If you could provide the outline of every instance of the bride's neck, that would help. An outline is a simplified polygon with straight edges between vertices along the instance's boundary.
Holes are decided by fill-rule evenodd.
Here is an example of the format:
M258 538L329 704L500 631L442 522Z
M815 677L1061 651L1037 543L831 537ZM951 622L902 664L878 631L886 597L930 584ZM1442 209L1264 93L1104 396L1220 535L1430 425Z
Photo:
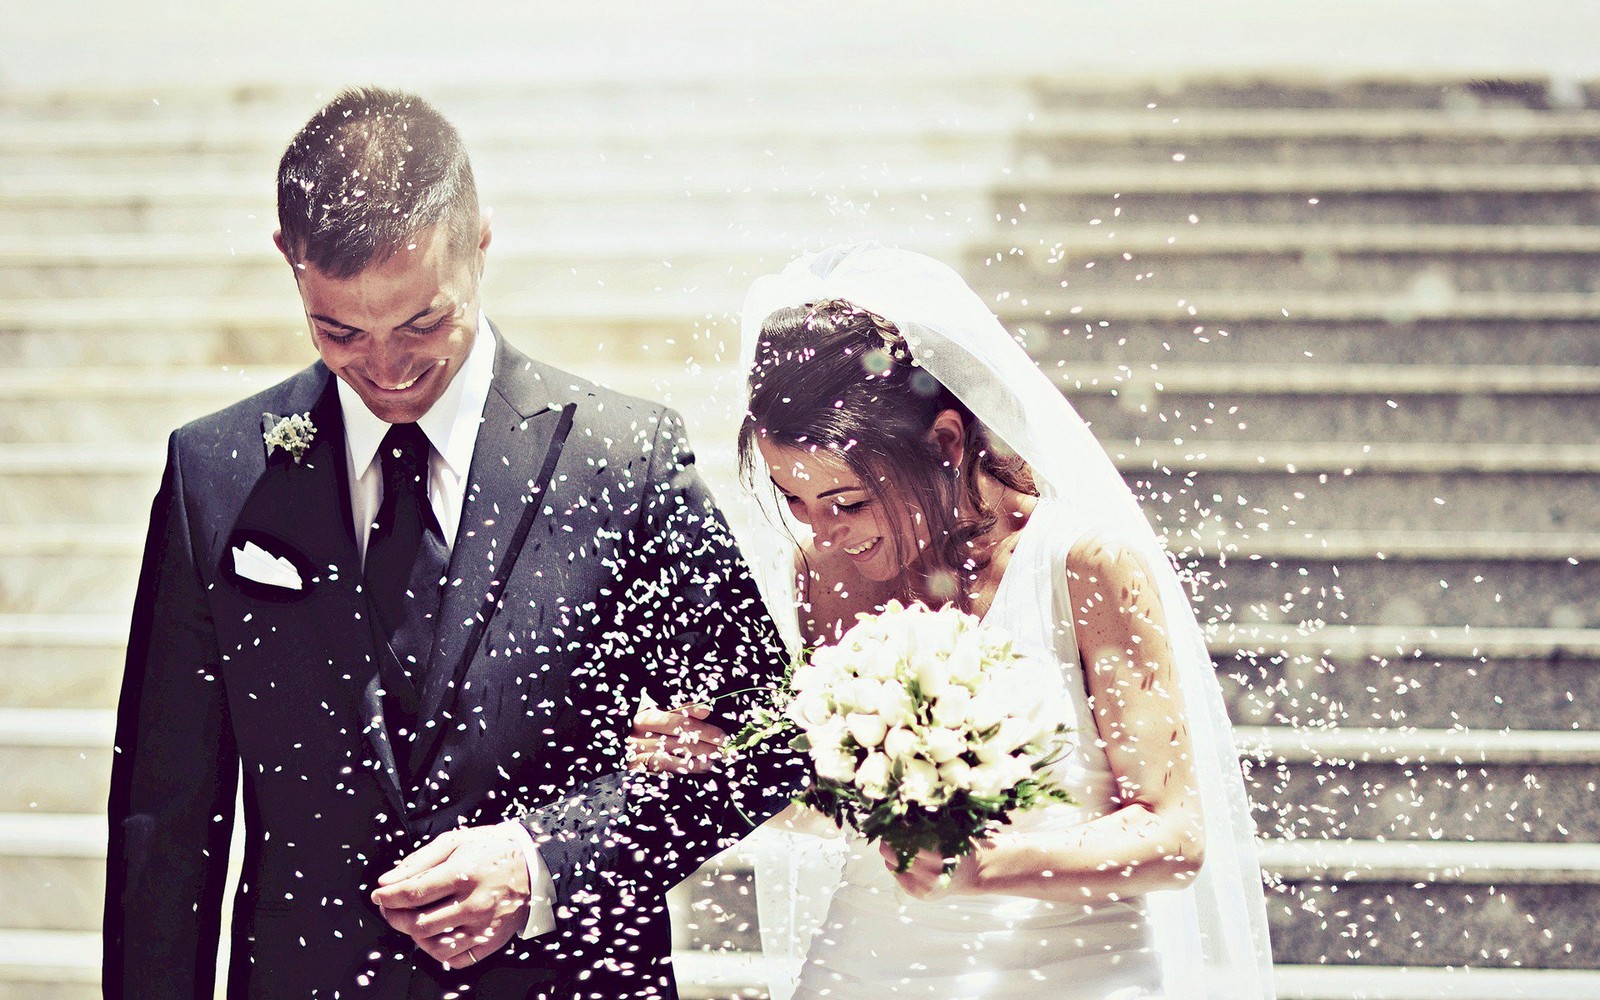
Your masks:
M951 569L943 566L926 565L917 568L913 574L918 593L914 597L934 604L950 599L952 584L968 592L982 592L987 576L1004 570L1004 560L997 561L995 557L1007 540L1025 525L1038 498L1013 489L981 470L977 478L978 491L984 507L996 519L988 531L969 542L969 555L979 568L976 573L955 568L956 581L950 579ZM957 511L962 519L978 516L978 512L964 498Z

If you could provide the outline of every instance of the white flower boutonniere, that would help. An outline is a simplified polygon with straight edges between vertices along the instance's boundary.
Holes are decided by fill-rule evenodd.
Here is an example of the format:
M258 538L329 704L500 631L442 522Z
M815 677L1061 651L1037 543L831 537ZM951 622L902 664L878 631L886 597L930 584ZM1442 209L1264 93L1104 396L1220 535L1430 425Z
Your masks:
M296 464L300 463L315 436L316 429L309 417L309 412L304 414L293 414L278 419L264 434L269 456L277 449L282 449L290 455Z

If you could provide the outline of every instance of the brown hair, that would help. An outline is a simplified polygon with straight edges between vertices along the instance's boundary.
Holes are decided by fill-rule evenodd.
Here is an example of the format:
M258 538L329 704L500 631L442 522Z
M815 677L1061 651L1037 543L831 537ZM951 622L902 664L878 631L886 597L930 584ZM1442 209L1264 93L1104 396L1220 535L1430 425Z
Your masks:
M395 252L424 230L444 221L448 226L452 252L463 253L478 245L479 203L472 168L458 131L429 103L413 94L377 88L354 88L340 93L305 124L281 156L277 178L278 216L284 247L293 257L334 278L347 279L360 273L377 257Z
M738 434L741 474L750 488L758 482L758 435L783 446L824 449L847 465L897 526L906 528L907 511L920 514L928 530L927 571L971 575L986 566L989 558L973 553L971 543L993 529L998 517L984 502L979 489L980 471L1019 493L1037 494L1031 471L1019 457L993 442L987 430L954 394L916 364L900 331L888 319L838 299L778 310L764 320L749 378L750 406ZM957 411L965 427L961 468L952 470L938 446L927 437L937 415L946 410ZM965 611L971 602L965 587L956 586L950 600ZM902 567L916 562L898 550L899 538L916 536L904 530L891 539ZM914 580L904 582L915 593Z

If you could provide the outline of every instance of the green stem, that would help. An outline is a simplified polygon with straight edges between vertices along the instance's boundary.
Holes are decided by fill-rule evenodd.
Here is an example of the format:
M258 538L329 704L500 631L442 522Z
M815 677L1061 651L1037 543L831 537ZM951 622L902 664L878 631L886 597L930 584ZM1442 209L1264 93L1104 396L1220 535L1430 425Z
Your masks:
M770 687L757 685L722 693L708 700L696 701L689 704L693 705L698 704L711 705L727 698L747 693L759 691L769 691L774 690Z

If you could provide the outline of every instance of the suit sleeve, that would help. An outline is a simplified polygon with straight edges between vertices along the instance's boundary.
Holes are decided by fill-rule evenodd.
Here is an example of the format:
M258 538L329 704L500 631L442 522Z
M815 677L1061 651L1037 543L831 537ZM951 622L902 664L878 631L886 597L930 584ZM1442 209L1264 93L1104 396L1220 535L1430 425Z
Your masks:
M656 437L642 517L623 545L622 588L602 655L612 662L645 662L650 693L663 703L708 700L737 691L713 706L718 723L729 728L783 678L785 659L782 645L728 527L697 472L678 415L667 410ZM785 806L799 790L805 770L797 754L772 750L754 752L707 775L675 775L628 771L605 774L524 816L555 887L558 921L619 893L646 905Z
M195 559L195 541L190 528L177 434L169 441L168 463L152 511L135 603L119 705L108 810L109 836L103 940L103 987L106 997L210 1000L213 995L220 915L239 766L220 677L217 645Z

